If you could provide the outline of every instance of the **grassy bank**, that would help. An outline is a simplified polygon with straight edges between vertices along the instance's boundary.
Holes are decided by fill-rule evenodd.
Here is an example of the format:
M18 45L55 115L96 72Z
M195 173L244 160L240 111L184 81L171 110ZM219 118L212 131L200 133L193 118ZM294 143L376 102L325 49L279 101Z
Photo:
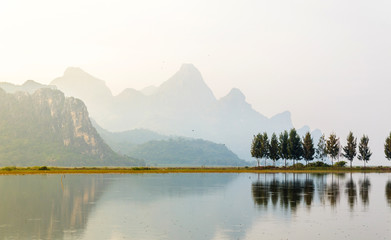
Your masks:
M131 167L127 168L121 167L85 167L77 168L55 167L48 167L44 166L38 167L6 167L0 168L0 175L13 175L36 174L136 174L159 173L161 174L166 173L282 173L291 173L329 173L352 172L372 172L376 173L391 172L391 167L385 167L381 166L375 167L355 167L351 168L347 167L324 167L318 168L314 167L308 168L304 167L300 168L290 167L285 168L281 167L171 167L167 168L159 167L161 168L147 167Z

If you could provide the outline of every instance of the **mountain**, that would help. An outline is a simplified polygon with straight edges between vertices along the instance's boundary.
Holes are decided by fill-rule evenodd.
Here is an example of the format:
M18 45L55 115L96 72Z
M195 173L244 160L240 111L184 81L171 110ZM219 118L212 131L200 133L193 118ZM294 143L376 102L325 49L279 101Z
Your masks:
M37 90L32 94L25 92L7 93L0 88L0 165L7 166L13 165L22 166L40 165L59 166L115 166L144 165L142 161L119 155L112 150L101 138L91 123L87 109L82 101L72 97L66 98L61 91L47 88L42 88Z
M55 79L51 84L56 86L68 95L82 99L87 105L91 115L102 127L111 131L123 131L135 129L147 129L165 135L173 135L206 140L224 144L242 159L250 160L250 148L253 135L259 132L277 133L293 127L290 112L284 112L275 116L268 118L253 109L246 99L245 95L238 89L234 88L225 96L220 99L216 99L211 90L204 81L200 72L191 64L183 64L173 76L159 86L149 88L150 91L143 90L127 89L118 95L114 97L103 81L88 74L79 69L67 69L62 77Z
M110 132L100 127L94 120L93 124L99 133L112 149L122 154L145 160L148 165L163 166L242 166L249 165L249 163L240 159L223 144L218 144L200 139L194 139L179 137L162 135L146 129L136 129L123 132Z
M178 139L173 139L157 141L150 141L146 143L134 146L128 154L134 157L145 160L149 164L157 166L244 166L249 165L249 163L240 159L223 144L217 144L212 142L199 139L190 139L176 138Z
M1 88L7 92L10 93L14 93L19 91L24 92L30 93L31 94L33 93L37 90L43 88L47 88L56 89L56 86L50 85L44 85L36 82L32 80L27 80L24 84L20 85L15 85L10 83L4 82L0 82L0 88Z
M146 143L150 141L154 141L167 140L171 138L168 136L162 135L147 129L136 129L120 132L111 132L106 130L101 127L93 120L92 123L96 129L99 134L110 147L115 151L119 153L124 154L131 156L131 151L135 146Z

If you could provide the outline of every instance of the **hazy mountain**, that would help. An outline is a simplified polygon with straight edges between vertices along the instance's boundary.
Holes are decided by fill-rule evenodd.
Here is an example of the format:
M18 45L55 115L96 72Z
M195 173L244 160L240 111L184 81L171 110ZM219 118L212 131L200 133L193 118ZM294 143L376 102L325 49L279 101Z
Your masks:
M236 166L242 166L249 165L249 163L240 159L223 144L217 144L212 142L199 139L189 139L177 138L175 139L157 141L150 141L146 143L134 146L128 154L134 157L145 160L149 164L160 166Z
M150 86L146 87L139 91L142 92L144 95L149 96L155 94L158 88L155 86Z
M99 134L110 147L115 151L119 153L128 155L129 157L131 151L135 146L146 143L150 141L154 141L167 140L171 137L159 134L150 130L142 129L136 129L120 132L111 132L106 130L101 127L94 121L92 122Z
M26 92L31 94L35 92L37 90L41 88L47 88L56 89L56 86L50 85L44 85L36 82L32 80L29 80L24 83L25 84L19 85L15 85L10 83L4 82L0 82L0 88L1 88L7 92L10 93L14 93L19 91L24 92Z
M169 166L240 166L249 165L249 163L240 159L223 144L218 144L200 139L194 139L172 136L165 136L149 130L143 129L137 129L121 132L110 132L102 128L93 121L94 126L105 141L112 149L122 154L145 160L148 165Z
M13 94L7 93L2 89L0 89L0 165L10 165L25 166L38 165L61 166L103 166L136 165L145 164L141 161L127 157L121 156L113 151L102 139L92 125L86 107L82 101L74 98L65 98L64 94L60 91L46 88L42 88L31 94L24 92L18 92Z
M112 100L113 96L110 90L106 85L104 81L94 77L80 69L75 67L68 67L65 71L62 77L57 78L52 81L50 85L55 85L60 90L65 93L66 96L70 96L75 97L80 99L88 106L88 110L91 115L96 119L106 118L111 116L105 114L110 111L110 107L113 105Z
M95 78L79 69L67 69L63 76L54 80L51 84L55 85L69 95L82 99L88 107L91 115L102 127L111 131L122 131L141 128L151 130L166 135L173 135L204 139L219 143L224 143L230 149L244 159L250 159L250 147L253 135L259 132L278 133L283 130L293 128L290 112L284 112L271 118L266 117L254 110L246 100L245 95L238 89L234 88L224 97L218 100L204 81L199 71L192 64L184 64L172 77L157 87L153 87L148 90L139 91L132 89L127 89L118 95L113 96L102 80Z

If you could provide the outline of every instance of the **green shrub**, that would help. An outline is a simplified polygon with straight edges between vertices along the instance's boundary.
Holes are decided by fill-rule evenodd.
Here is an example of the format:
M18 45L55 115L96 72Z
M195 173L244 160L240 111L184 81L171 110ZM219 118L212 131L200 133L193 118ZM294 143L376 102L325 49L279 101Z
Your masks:
M42 166L37 169L39 170L48 170L50 169L46 166Z
M345 167L347 162L345 161L340 161L338 162L337 162L333 165L336 167Z
M321 161L316 161L318 162L309 163L307 166L307 168L319 168L330 167L330 165L325 163Z
M292 164L292 168L297 169L303 169L305 166L301 163L297 163L293 165Z
M3 167L2 170L7 171L9 171L16 170L16 166L5 166L7 167Z

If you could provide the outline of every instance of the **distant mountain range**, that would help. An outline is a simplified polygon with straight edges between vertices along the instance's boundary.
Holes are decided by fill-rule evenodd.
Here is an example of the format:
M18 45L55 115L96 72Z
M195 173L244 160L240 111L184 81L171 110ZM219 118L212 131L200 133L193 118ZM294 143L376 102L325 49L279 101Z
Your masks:
M71 97L65 98L64 94L53 86L47 87L31 80L20 86L7 83L0 83L0 166L33 166L37 165L60 166L137 166L141 165L158 166L239 166L249 165L248 163L240 159L224 145L198 139L193 139L162 135L149 130L137 129L116 133L105 130L89 119L86 107L82 101ZM7 93L2 89L6 89L10 93Z
M139 91L132 89L126 89L117 96L113 96L110 90L103 81L94 77L78 68L69 68L65 71L63 76L53 80L50 85L55 86L69 96L73 96L82 99L88 107L91 116L102 127L111 131L123 131L141 128L151 130L160 134L182 136L192 138L199 138L219 143L224 144L242 159L250 160L250 147L253 135L265 131L270 134L274 132L279 133L284 130L290 130L293 126L290 112L284 112L268 118L254 110L246 100L245 96L239 89L233 88L224 98L216 99L211 90L205 83L199 71L191 64L183 64L177 73L157 87L151 86ZM321 135L318 129L314 134L314 141ZM308 127L304 127L297 132L304 134Z
M102 128L93 122L98 132L112 149L122 154L144 160L148 166L244 166L252 164L238 158L238 156L231 151L223 144L217 144L206 140L186 138L174 136L165 136L146 129L137 129L121 132L110 132Z
M66 98L62 92L48 88L39 88L43 86L33 82L28 82L19 88L27 92L6 93L2 88L5 84L1 84L0 93L0 166L35 166L39 165L56 166L134 166L145 165L144 161L139 160L118 154L111 149L102 139L92 125L88 115L87 108L81 100L72 97ZM31 95L28 92L35 92ZM11 89L13 86L8 84Z

